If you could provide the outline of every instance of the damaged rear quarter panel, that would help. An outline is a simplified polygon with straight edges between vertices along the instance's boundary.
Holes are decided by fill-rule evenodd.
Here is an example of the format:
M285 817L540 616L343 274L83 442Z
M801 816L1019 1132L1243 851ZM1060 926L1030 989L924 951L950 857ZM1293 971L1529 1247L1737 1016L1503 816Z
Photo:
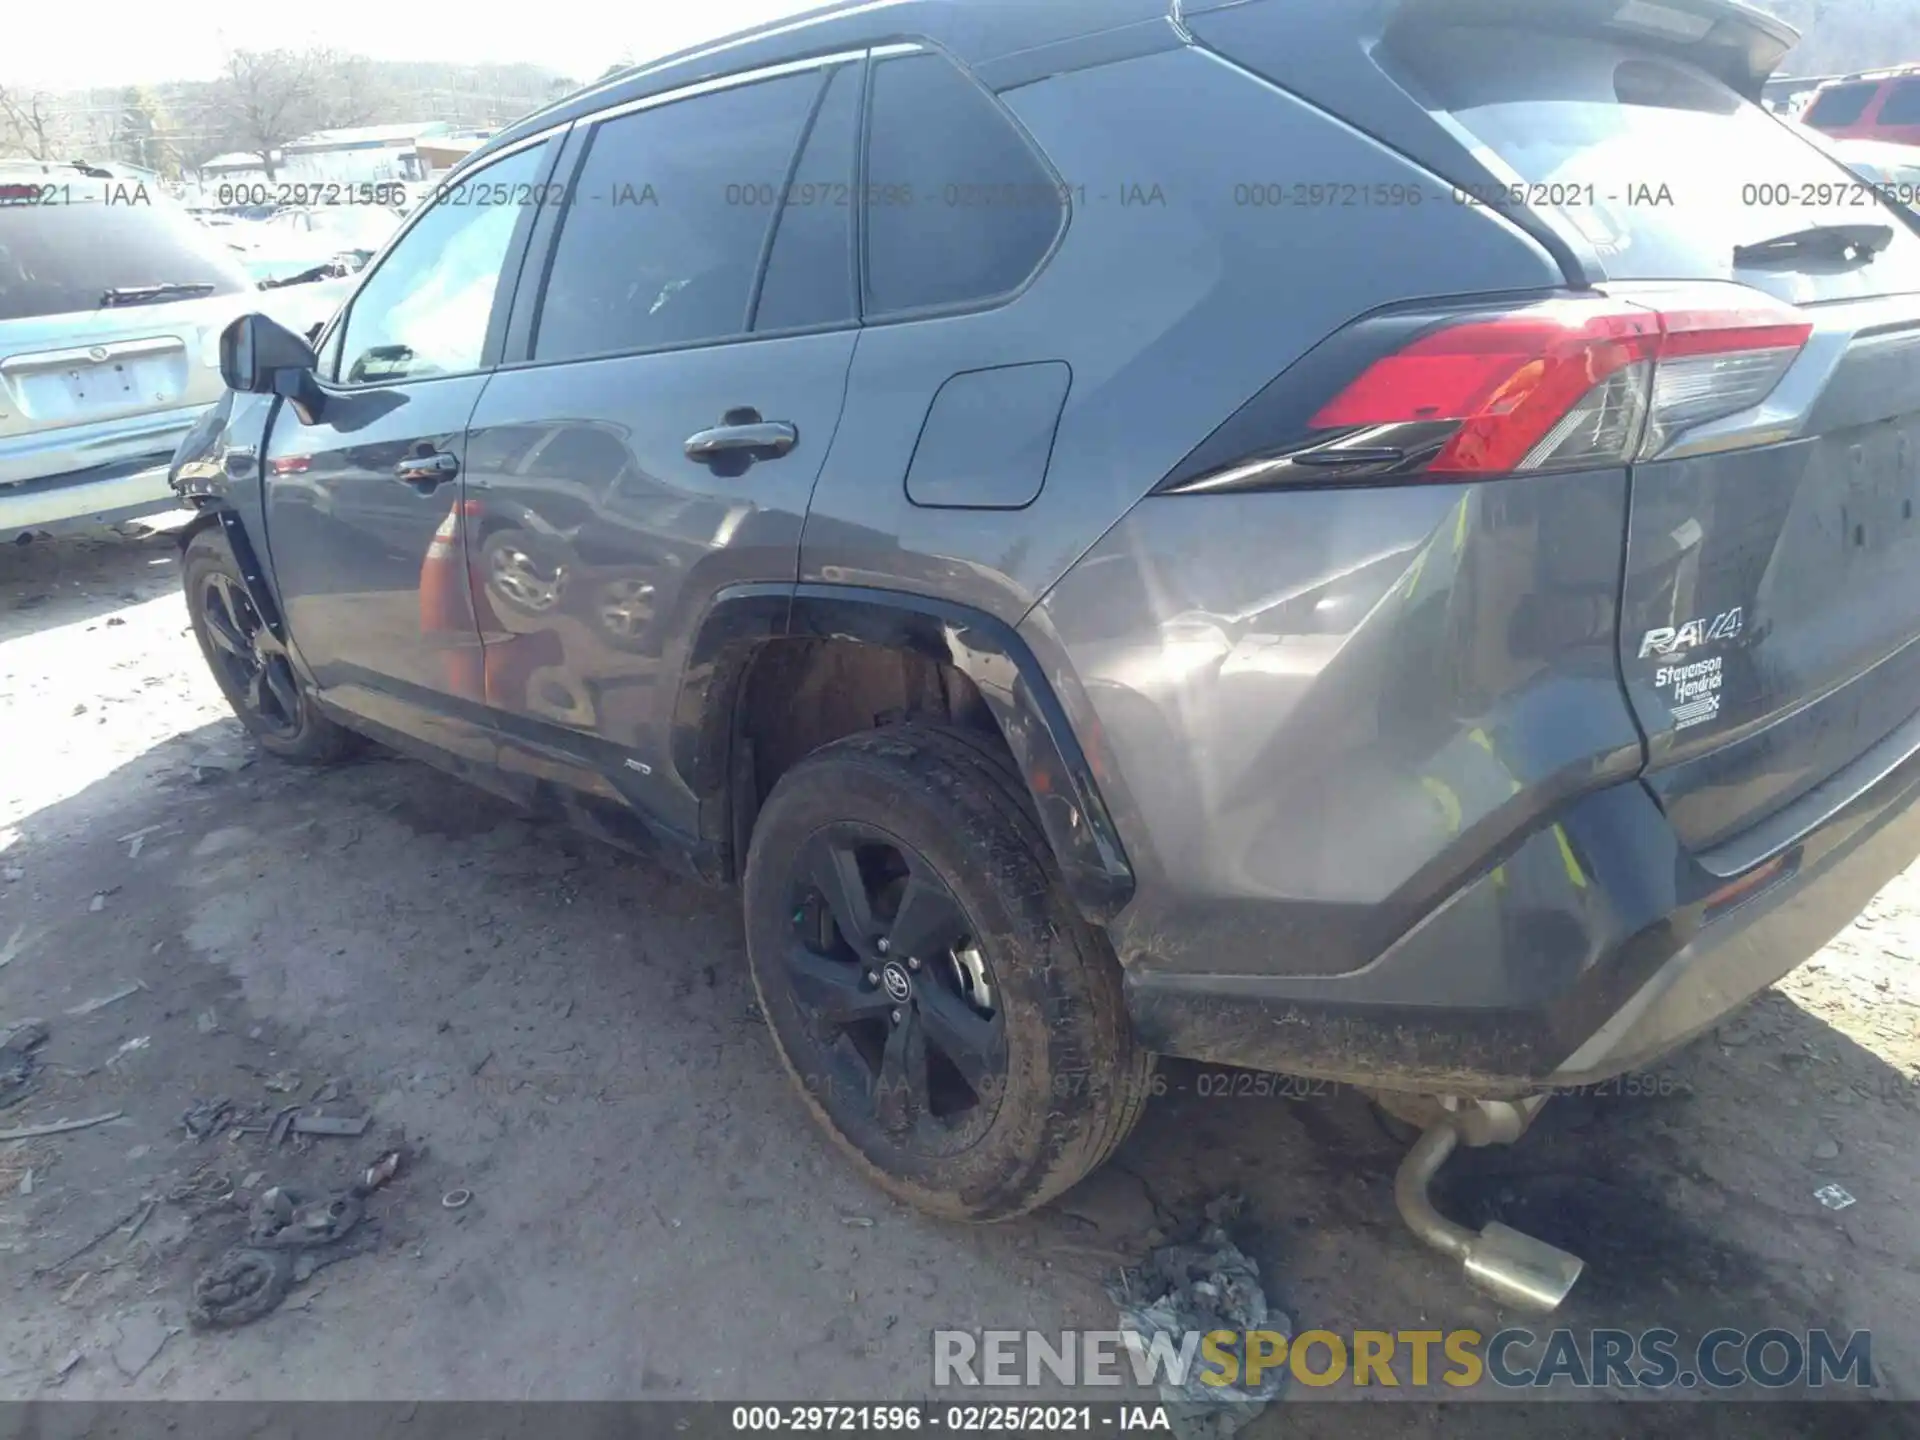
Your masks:
M1119 774L1110 800L1140 880L1114 932L1129 969L1198 975L1337 976L1357 973L1476 875L1503 864L1504 910L1570 919L1593 900L1571 841L1551 836L1553 812L1573 797L1636 775L1642 746L1618 680L1616 614L1627 496L1624 470L1460 484L1158 497L1145 501L1058 585L1041 608L1096 718L1104 758Z

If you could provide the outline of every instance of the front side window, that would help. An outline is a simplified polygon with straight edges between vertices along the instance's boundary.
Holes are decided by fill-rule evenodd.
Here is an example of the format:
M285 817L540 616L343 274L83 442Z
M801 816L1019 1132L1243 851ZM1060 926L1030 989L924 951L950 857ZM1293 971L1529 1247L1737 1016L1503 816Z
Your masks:
M622 115L599 124L570 193L536 327L534 359L552 361L643 351L736 337L748 331L754 284L806 122L827 79L817 71L739 86Z
M544 145L535 145L452 181L355 294L341 341L339 379L346 384L368 385L472 372L481 366L489 322L516 227L536 195L547 152Z

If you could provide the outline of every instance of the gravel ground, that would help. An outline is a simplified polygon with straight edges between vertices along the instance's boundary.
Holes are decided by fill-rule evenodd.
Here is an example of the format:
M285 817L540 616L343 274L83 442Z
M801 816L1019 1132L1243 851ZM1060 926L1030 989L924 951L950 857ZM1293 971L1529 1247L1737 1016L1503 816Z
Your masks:
M1246 1197L1243 1241L1299 1329L1500 1327L1511 1322L1399 1227L1389 1187L1399 1148L1355 1094L1240 1094L1194 1066L1169 1067L1169 1091L1109 1168L1036 1217L980 1231L928 1222L863 1187L810 1127L784 1083L750 998L734 901L516 813L428 768L382 755L314 776L253 756L188 636L171 540L97 535L0 551L0 1022L47 1021L29 1094L0 1112L0 1128L120 1113L92 1128L0 1145L0 1394L10 1398L902 1398L929 1394L932 1329L1113 1326L1101 1280L1229 1191ZM1920 1399L1914 1076L1920 1057L1920 883L1909 873L1822 954L1730 1024L1622 1093L1556 1101L1520 1147L1463 1155L1445 1176L1443 1201L1473 1223L1496 1215L1586 1256L1589 1272L1558 1324L1870 1330L1881 1392ZM234 1330L187 1326L192 1277L244 1228L243 1203L268 1187L336 1187L396 1147L402 1171L368 1201L360 1252L303 1280L271 1317ZM339 1104L374 1116L361 1137L234 1135L332 1082ZM1563 1404L1534 1433L1619 1434L1610 1411ZM196 1142L180 1121L195 1100L225 1098L236 1108L219 1135ZM1288 1433L1337 1433L1339 1409L1286 1407ZM1403 1405L1407 1434L1433 1433L1462 1412ZM1682 1406L1632 1428L1683 1434ZM1837 1213L1814 1198L1830 1182L1857 1198ZM1274 1410L1251 1433L1280 1433Z

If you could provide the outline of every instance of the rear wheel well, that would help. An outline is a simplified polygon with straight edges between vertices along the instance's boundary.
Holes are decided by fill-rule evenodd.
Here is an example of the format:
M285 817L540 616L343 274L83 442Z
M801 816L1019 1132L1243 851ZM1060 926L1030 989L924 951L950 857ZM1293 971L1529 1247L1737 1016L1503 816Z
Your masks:
M908 721L943 725L973 734L1013 763L1010 750L976 684L958 668L907 648L842 639L775 639L759 647L741 683L735 716L732 777L735 869L741 865L758 810L781 776L806 757L849 736Z

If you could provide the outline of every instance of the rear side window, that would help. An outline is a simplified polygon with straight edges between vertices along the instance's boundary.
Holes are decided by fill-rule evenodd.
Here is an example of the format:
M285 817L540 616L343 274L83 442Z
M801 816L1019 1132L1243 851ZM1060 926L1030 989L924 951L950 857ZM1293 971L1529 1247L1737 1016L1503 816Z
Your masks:
M1392 65L1529 187L1525 201L1561 230L1576 233L1592 246L1614 280L1734 279L1796 302L1920 290L1920 235L1815 144L1701 70L1604 39L1503 32L1496 43L1486 30L1448 27L1396 46ZM1869 263L1735 266L1734 249L1824 225L1890 225L1893 243Z
M826 80L812 71L681 100L606 121L597 128L584 164L572 186L537 324L533 356L544 361L633 352L735 337L747 331L754 282L804 126Z
M1920 125L1920 79L1904 79L1894 83L1876 118L1876 125Z
M1879 89L1878 83L1840 84L1821 91L1804 117L1805 123L1821 128L1840 128L1858 123Z
M943 56L923 54L884 61L874 68L866 180L868 314L977 303L1018 289L1046 257L1063 223L1064 203L1058 182L997 103Z
M862 84L860 66L845 66L830 80L785 193L752 326L759 332L852 322L857 318L853 256L857 135Z
M99 310L109 292L130 292L153 286L194 287L171 298L240 293L256 288L217 233L162 196L156 197L133 182L102 181L71 172L10 172L0 183L0 321Z

